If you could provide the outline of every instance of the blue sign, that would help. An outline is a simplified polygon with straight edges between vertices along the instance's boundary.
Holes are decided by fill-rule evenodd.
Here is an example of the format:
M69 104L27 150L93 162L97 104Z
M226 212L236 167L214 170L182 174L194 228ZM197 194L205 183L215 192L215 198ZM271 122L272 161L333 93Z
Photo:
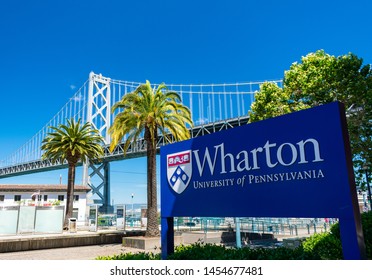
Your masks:
M330 217L339 218L343 245L344 257L350 259L364 258L364 242L362 233L349 144L343 104L336 102L314 108L203 136L161 147L161 202L163 257L173 250L173 217L184 216L211 217Z

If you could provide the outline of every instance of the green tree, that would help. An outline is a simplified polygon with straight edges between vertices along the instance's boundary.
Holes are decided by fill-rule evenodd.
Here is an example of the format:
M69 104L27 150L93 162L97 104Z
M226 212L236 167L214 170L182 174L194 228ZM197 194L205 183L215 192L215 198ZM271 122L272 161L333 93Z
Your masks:
M249 122L253 122L262 120L274 117L293 112L299 110L309 107L301 102L294 103L290 101L289 95L281 88L275 83L271 82L264 82L260 87L259 91L255 97L255 102L252 103L251 108L249 112Z
M97 130L93 129L90 123L86 123L82 125L80 119L76 122L72 119L67 120L67 125L61 124L57 127L51 127L52 131L43 139L41 148L44 152L41 159L49 159L53 162L60 161L67 161L68 167L67 201L66 202L66 211L64 223L64 230L68 229L69 220L72 216L76 166L79 161L84 162L88 160L95 160L101 158L103 155L103 147L102 149L103 139Z
M130 144L138 139L143 135L147 148L147 225L146 236L159 236L159 228L157 216L156 168L156 144L160 132L170 143L172 138L176 141L188 139L190 135L187 125L192 126L191 114L188 108L180 103L181 99L178 93L168 90L164 83L152 89L150 82L146 80L146 83L139 86L133 91L123 96L123 98L113 106L112 111L120 110L110 128L111 138L111 149L112 151L125 135L124 152L126 152Z
M283 88L272 86L262 85L251 108L252 110L249 114L251 122L280 115L285 113L328 103L336 100L344 103L347 111L348 128L354 163L357 178L362 179L362 167L367 163L371 175L372 167L372 91L372 70L370 65L363 65L363 60L352 53L336 57L330 55L321 50L314 53L311 53L301 59L301 63L296 62L291 65L289 70L285 71L283 84Z

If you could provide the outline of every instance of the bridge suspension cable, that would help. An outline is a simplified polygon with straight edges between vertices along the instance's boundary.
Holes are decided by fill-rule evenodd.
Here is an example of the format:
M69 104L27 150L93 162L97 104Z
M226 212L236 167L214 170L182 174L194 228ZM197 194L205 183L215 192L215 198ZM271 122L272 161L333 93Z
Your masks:
M97 74L91 73L88 80L84 83L60 110L28 141L17 150L4 159L0 161L0 167L12 166L41 159L42 153L41 148L41 142L51 130L52 126L56 127L60 124L66 124L69 118L79 119L83 122L90 121L100 132L105 139L107 145L109 141L108 129L112 122L118 112L111 114L111 105L116 103L126 94L134 90L142 83L129 81L118 80L107 78ZM258 91L260 86L264 82L242 82L237 83L197 84L166 84L169 90L178 92L181 96L183 104L190 108L193 120L196 126L204 125L210 123L246 116L251 105L254 100L254 94ZM281 86L282 80L274 80L273 82ZM160 84L151 84L156 87Z
M104 149L105 153L104 160L99 163L90 162L83 165L83 177L82 184L91 187L92 195L99 199L92 200L97 204L101 204L104 212L108 212L112 210L110 195L110 161L123 159L123 146L121 142L112 152L108 147L110 143L109 129L118 111L111 113L111 105L116 103L126 94L136 89L142 83L117 80L104 77L91 72L87 81L77 91L54 117L28 141L21 147L5 159L0 161L0 178L57 169L66 168L66 162L60 162L54 163L47 159L41 160L42 155L41 146L42 141L51 131L51 127L56 127L61 124L66 124L68 119L72 118L76 120L81 119L82 123L89 122L100 132L105 141ZM195 137L246 124L248 120L247 113L254 99L255 93L263 82L247 82L245 83L201 84L166 84L168 89L180 93L183 104L190 108L195 127L191 129L191 136ZM143 156L146 151L146 144L143 138L131 144L127 151L127 158ZM164 135L160 135L157 143L158 147L166 144ZM282 81L273 81L280 86ZM160 84L151 84L156 87Z

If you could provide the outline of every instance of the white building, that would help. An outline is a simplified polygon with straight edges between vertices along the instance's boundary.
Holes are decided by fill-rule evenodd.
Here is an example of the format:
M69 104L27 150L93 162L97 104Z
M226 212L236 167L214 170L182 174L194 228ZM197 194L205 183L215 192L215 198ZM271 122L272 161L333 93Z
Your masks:
M25 184L21 185L13 184L5 184L0 186L0 207L5 206L29 205L30 206L42 206L65 205L67 198L67 185L29 185ZM77 218L78 224L84 224L87 216L87 193L92 190L87 186L75 185L74 192L73 213L73 217Z

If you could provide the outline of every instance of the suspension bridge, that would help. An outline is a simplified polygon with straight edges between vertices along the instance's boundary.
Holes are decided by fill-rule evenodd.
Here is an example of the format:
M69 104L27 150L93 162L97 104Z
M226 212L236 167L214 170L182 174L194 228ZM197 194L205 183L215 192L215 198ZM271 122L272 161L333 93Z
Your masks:
M52 131L51 127L67 123L67 119L73 118L76 120L81 119L82 123L89 122L97 129L104 139L104 148L105 154L102 161L83 164L83 184L91 186L92 194L96 196L95 203L101 204L105 210L110 206L110 162L144 156L146 152L146 144L144 139L140 139L129 146L126 157L123 156L123 143L118 144L112 153L109 149L110 141L110 135L108 131L117 113L111 113L111 106L120 100L126 94L136 89L142 83L116 80L91 72L88 79L59 111L34 136L17 150L4 159L0 160L0 179L3 178L53 170L67 168L67 163L61 161L53 163L49 160L42 160L41 142ZM188 106L191 111L194 127L190 129L192 138L246 124L248 120L247 114L254 99L255 93L263 82L244 82L242 83L206 84L167 84L168 89L180 93L184 105ZM163 136L159 136L157 143L158 148L166 143ZM282 80L270 81L282 86ZM92 177L97 177L94 185Z

